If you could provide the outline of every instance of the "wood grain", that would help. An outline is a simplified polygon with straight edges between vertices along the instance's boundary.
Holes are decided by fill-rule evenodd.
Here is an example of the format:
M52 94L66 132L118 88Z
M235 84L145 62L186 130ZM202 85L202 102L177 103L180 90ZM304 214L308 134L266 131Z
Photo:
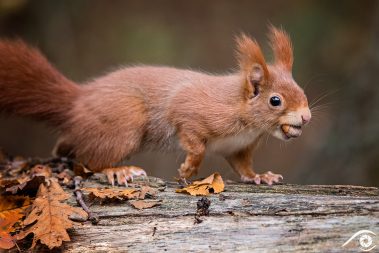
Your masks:
M345 249L340 246L358 230L367 229L379 234L379 189L375 187L345 186L289 185L261 186L232 183L227 184L226 191L219 195L211 196L210 216L202 217L203 223L194 224L194 218L198 197L175 193L176 184L167 182L167 188L157 196L163 201L160 206L143 210L133 209L129 204L92 205L91 210L100 217L100 223L95 226L89 222L78 224L71 233L72 242L65 244L64 252L211 252L215 251L226 252L236 251L245 252L358 252L358 243L354 242ZM379 246L379 235L374 240ZM86 187L93 187L93 183L87 183ZM74 197L70 202L74 205Z

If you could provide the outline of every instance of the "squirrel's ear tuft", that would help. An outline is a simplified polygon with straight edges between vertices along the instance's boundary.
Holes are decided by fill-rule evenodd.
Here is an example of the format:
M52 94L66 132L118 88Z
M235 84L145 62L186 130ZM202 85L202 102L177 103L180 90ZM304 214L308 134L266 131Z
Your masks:
M263 71L263 75L262 80L267 79L269 74L265 60L262 52L257 42L244 34L242 34L236 38L237 50L237 57L239 64L240 68L245 74L249 75L254 74L255 70L259 66Z
M269 36L270 41L272 49L274 54L275 60L275 64L283 66L283 67L289 71L292 71L293 59L293 52L291 40L289 36L284 30L280 29L277 28L270 24L269 29L270 29Z

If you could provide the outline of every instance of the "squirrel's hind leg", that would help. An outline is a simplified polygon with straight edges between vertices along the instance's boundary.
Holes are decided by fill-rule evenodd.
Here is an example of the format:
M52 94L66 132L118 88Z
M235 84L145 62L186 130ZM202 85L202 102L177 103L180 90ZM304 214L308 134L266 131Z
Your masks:
M134 166L123 166L121 167L107 168L103 170L102 169L102 173L106 175L109 183L113 186L115 185L115 176L117 181L118 185L123 185L128 186L128 182L133 180L134 177L138 177L141 176L145 177L147 176L146 172L142 168Z
M143 117L139 117L136 113L131 113L126 120L118 119L114 121L103 122L94 118L84 118L84 121L78 121L71 124L72 128L67 131L58 141L55 149L55 153L60 156L70 154L77 161L87 166L90 171L97 172L101 172L107 175L109 181L113 186L115 182L123 185L134 177L140 175L145 176L146 172L138 167L119 166L120 162L140 150L145 132L145 122Z
M63 137L59 137L52 151L52 155L55 157L68 157L66 158L74 159L75 157L73 146L73 145L66 141L67 140Z

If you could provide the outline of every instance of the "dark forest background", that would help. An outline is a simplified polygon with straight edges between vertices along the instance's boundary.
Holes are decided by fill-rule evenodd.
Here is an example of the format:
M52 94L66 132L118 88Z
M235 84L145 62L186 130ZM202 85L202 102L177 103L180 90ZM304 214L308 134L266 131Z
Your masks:
M283 174L287 183L379 185L379 1L370 0L362 1L305 1L301 0L281 1L268 0L262 1L191 0L153 1L141 0L131 1L69 0L65 1L33 0L0 0L0 38L21 38L39 48L55 66L71 79L81 82L106 73L119 65L132 65L138 63L174 66L224 74L237 66L234 56L234 36L242 31L256 37L269 59L271 54L266 42L267 24L271 23L286 29L293 39L295 57L294 77L305 89L310 102L318 100L321 106L300 139L285 143L272 139L262 144L255 157L255 168L259 171L271 170ZM0 121L0 147L13 155L48 157L57 136L43 124L23 119L1 116ZM152 175L169 178L176 176L176 170L184 156L180 154L146 153L137 156L127 163L144 167ZM203 164L200 176L206 175L213 171L220 171L224 178L237 179L232 171L220 157L208 156Z

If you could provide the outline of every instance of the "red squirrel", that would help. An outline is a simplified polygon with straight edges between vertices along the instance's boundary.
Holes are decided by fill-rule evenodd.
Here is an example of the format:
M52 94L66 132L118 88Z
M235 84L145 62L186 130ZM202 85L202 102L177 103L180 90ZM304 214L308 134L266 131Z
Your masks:
M11 114L28 117L47 122L58 130L60 135L55 150L56 155L72 157L85 164L94 172L105 172L112 183L115 174L120 182L125 182L134 174L146 174L143 170L136 167L128 167L114 168L115 164L138 152L151 149L168 150L182 149L187 153L186 158L178 170L181 178L186 179L197 173L206 151L222 155L239 175L243 182L274 184L282 179L281 175L268 172L258 175L253 169L252 154L259 140L265 132L282 140L287 140L300 136L302 132L302 127L310 121L311 115L306 95L292 78L293 52L290 38L286 32L272 26L269 32L270 43L274 54L274 63L267 64L260 48L256 41L243 34L236 39L239 68L235 73L224 75L213 75L205 73L168 67L142 66L121 68L104 76L90 81L82 85L78 85L58 72L38 50L27 45L20 40L12 41L4 40L0 41L0 111Z

